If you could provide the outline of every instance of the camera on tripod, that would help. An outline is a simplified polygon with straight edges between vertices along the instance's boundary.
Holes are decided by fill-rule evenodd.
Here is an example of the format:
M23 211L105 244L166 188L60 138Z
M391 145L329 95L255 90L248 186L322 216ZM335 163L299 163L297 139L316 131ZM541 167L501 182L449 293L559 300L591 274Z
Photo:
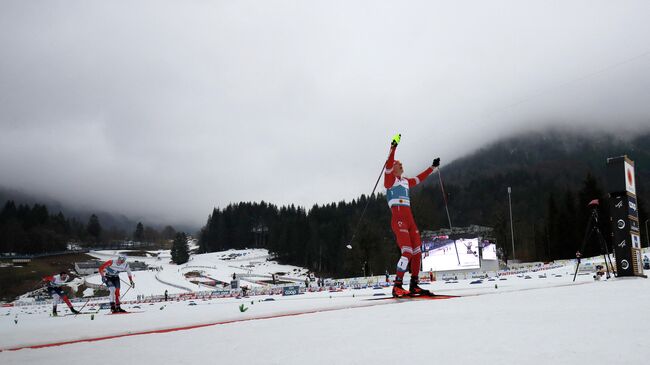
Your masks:
M591 209L591 215L589 220L587 226L581 249L577 253L577 260L573 281L575 281L580 264L580 259L578 256L579 252L584 252L587 243L591 237L595 235L600 245L600 249L604 259L604 264L606 271L606 276L607 280L611 277L609 269L611 265L613 271L614 266L613 266L607 243L599 228L599 218L598 209L600 204L598 199L594 199L588 203L587 207ZM598 278L603 277L602 266L599 271Z

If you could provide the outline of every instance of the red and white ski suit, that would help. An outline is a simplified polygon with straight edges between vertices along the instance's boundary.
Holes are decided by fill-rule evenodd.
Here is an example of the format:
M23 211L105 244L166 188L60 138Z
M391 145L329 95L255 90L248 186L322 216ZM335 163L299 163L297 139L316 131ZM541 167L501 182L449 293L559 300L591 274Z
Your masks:
M404 274L408 269L410 261L411 276L417 278L419 274L421 263L421 238L410 208L409 188L416 186L429 176L434 170L430 167L428 168L414 178L398 177L393 174L395 146L391 150L386 166L384 186L387 190L387 200L392 214L391 227L396 237L397 243L401 251L401 256L397 264L396 284L401 284L403 279Z
M60 274L55 275L46 276L41 279L46 282L47 286L47 290L53 299L53 307L56 308L57 304L61 302L61 301L65 302L68 307L71 308L73 307L68 297L62 292L61 287L67 282L61 278Z
M119 272L127 272L128 277L131 282L133 281L132 275L130 267L126 261L119 264L112 259L107 261L100 266L99 271L103 281L107 286L109 290L109 299L111 303L120 304L120 283Z

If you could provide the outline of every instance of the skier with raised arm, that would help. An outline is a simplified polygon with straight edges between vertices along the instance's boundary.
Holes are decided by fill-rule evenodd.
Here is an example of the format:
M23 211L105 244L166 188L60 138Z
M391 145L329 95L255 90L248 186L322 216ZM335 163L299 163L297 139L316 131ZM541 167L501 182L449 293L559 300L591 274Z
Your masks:
M409 189L419 184L425 179L438 167L440 162L439 158L434 159L432 165L414 178L403 177L403 167L400 161L394 159L395 152L401 138L400 134L393 136L390 153L386 164L384 186L387 190L386 194L389 206L392 214L391 225L401 252L401 256L397 264L397 271L392 292L393 297L414 296L433 296L433 293L418 286L419 275L421 262L421 238L410 208ZM403 289L403 277L410 264L411 276L409 290Z
M69 276L66 272L60 272L60 274L43 277L42 279L46 284L46 288L49 294L52 296L53 300L52 316L58 316L57 307L58 303L62 301L66 303L70 310L74 314L80 313L75 309L65 293L63 291L61 288L68 280Z
M132 276L131 270L127 262L126 255L120 254L116 260L109 260L102 264L99 269L99 272L102 278L102 282L108 287L110 294L110 304L112 313L125 313L127 312L120 307L120 281L119 272L127 272L131 287L135 286Z

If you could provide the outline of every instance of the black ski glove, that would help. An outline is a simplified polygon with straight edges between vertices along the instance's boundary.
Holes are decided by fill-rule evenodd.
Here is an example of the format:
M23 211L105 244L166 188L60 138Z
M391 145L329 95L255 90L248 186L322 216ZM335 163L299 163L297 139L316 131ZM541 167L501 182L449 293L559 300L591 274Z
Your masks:
M433 160L432 167L435 168L439 166L440 164L440 158L437 158Z

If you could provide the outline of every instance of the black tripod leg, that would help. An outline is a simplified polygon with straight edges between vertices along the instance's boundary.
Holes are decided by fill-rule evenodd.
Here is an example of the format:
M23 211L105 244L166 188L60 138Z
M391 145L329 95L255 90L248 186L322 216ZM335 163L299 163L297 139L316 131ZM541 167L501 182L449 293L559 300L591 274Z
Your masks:
M573 282L575 282L575 281L579 267L580 263L579 262L576 264L576 268L574 273Z
M593 219L590 219L587 225L584 238L581 246L580 253L584 252L585 247L588 240L593 232L591 229L592 229ZM573 282L575 282L580 263L580 259L576 265L576 268L573 279Z
M600 230L597 231L599 238L599 239L601 246L601 250L605 252L603 252L605 265L607 272L607 280L611 277L609 268L610 264L613 272L613 266L607 245L607 244ZM608 263L608 257L609 259L609 266Z

